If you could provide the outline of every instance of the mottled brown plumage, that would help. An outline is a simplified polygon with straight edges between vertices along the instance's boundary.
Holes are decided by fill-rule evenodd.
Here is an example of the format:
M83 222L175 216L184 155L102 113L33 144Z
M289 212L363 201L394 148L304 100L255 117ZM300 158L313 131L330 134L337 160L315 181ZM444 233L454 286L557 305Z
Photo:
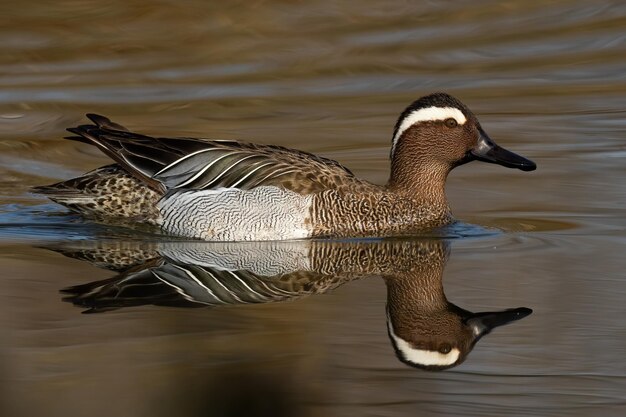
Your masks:
M163 194L152 189L117 165L108 165L89 172L80 177L47 186L35 187L33 191L47 195L52 200L86 216L102 219L111 218L118 218L153 223L159 215L156 205Z

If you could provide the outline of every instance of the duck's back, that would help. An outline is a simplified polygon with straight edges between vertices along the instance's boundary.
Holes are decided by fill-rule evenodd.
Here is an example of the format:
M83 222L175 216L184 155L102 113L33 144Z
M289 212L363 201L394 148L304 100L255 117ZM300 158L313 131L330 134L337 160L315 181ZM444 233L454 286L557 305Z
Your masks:
M89 172L81 177L44 187L39 187L34 190L46 194L53 200L85 215L99 217L122 217L159 224L171 232L204 239L239 240L246 234L232 234L233 222L245 223L268 230L278 230L278 234L264 237L281 239L307 236L300 223L305 222L313 195L329 190L352 192L366 192L377 187L356 177L347 169L335 161L304 152L272 145L263 145L234 141L206 140L191 138L157 138L133 133L101 116L88 115L95 124L67 129L78 136L68 138L93 144L118 163ZM216 234L215 227L230 231L225 235ZM188 232L191 224L196 231Z

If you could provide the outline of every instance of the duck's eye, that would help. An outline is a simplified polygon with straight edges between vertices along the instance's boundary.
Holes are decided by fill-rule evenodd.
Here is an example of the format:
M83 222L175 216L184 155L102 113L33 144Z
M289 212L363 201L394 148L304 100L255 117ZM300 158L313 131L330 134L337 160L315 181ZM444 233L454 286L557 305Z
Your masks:
M456 127L458 124L455 118L449 118L445 120L444 123L447 127L452 128Z
M451 351L451 347L449 344L445 343L444 343L439 346L438 351L439 352L443 354L446 354L450 352ZM452 120L454 120L453 118Z

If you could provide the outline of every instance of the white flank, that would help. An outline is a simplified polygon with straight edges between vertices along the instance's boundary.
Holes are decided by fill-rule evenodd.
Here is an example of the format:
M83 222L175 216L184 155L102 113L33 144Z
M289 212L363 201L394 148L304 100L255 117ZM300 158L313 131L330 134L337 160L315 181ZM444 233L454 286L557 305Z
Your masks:
M299 239L311 237L311 226L307 225L312 201L312 196L303 196L291 191L271 186L262 186L248 191L234 188L223 188L215 190L181 191L168 194L157 204L162 216L161 225L165 231L178 235L212 241L238 241Z
M397 131L393 139L391 152L392 156L398 141L404 132L416 123L427 121L443 121L450 118L456 119L458 125L463 125L467 121L465 116L459 109L451 107L429 107L414 111L404 118Z
M435 351L423 349L418 349L411 346L410 343L395 335L389 316L387 318L388 328L394 344L405 360L414 364L424 366L446 366L454 364L458 359L460 354L460 350L456 348L451 349L451 351L446 354Z
M181 263L195 265L220 270L228 270L233 271L246 270L256 275L263 276L272 276L292 273L299 270L310 271L311 267L309 258L310 246L310 241L288 241L236 243L227 243L221 242L213 244L194 241L176 241L159 244L158 249L159 254Z

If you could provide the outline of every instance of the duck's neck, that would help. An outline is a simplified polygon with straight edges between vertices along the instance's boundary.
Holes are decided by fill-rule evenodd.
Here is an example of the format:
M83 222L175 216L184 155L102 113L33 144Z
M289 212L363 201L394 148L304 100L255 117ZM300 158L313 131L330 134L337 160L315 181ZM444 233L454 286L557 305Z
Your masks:
M449 165L437 162L418 153L408 152L401 152L393 155L391 162L391 171L389 180L386 186L389 190L399 194L402 194L415 200L427 204L437 206L447 207L447 202L445 192L445 185L447 177L451 169Z
M442 281L443 270L445 263L445 257L428 259L424 265L420 265L415 269L401 274L387 275L383 276L387 287L387 308L389 316L394 324L394 328L400 328L407 329L418 323L426 321L434 316L444 314L449 310L449 303L445 296Z

